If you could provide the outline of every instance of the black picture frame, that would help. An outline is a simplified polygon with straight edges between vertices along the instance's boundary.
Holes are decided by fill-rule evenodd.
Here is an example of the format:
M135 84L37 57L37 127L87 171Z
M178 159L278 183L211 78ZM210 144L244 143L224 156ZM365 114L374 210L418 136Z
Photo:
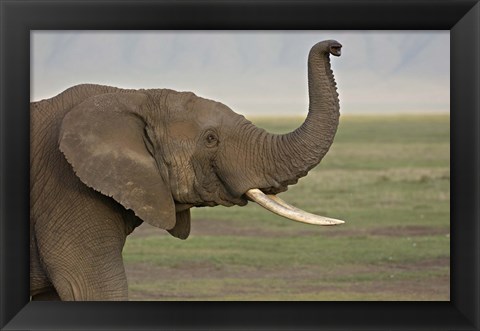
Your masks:
M149 1L122 0L118 1L27 0L0 0L1 48L0 114L1 136L1 206L0 327L6 330L85 330L202 329L321 329L478 330L480 326L480 251L479 200L480 30L480 5L477 0L385 1L348 0L330 1ZM450 30L451 79L451 302L135 302L29 302L29 97L29 83L30 30L193 30L197 29L242 30Z

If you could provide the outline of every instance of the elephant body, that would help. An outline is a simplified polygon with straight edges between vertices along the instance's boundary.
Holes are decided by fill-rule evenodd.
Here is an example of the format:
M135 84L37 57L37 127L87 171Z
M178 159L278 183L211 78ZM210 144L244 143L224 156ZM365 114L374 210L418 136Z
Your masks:
M121 252L127 235L142 222L131 211L127 211L112 199L86 186L74 173L71 166L58 148L58 137L62 121L67 111L91 96L120 91L114 88L91 85L83 85L72 88L49 100L32 103L31 108L31 192L30 287L32 296L41 295L47 292L58 292L63 300L125 299L127 295L126 290L126 278L123 270L117 270L123 267ZM104 293L110 287L101 283L101 279L96 277L99 267L105 269L106 277L104 281L115 281L120 285L117 290ZM70 286L72 282L88 282L89 286ZM88 254L86 259L71 259L72 255L78 256ZM90 219L95 213L95 218L102 218L100 222L91 223ZM71 275L75 278L85 277L86 279L69 279L64 275ZM89 293L75 293L84 290Z
M338 123L338 99L329 60L329 54L338 55L341 45L334 41L325 41L313 46L309 59L310 111L304 124L292 133L281 135L272 135L257 127L221 103L201 98L190 92L178 92L166 89L130 90L98 85L80 85L73 87L50 99L31 103L31 139L30 291L33 299L89 300L126 300L128 288L121 252L127 236L144 221L166 230L175 237L186 240L190 231L190 207L245 205L251 197L250 190L255 189L267 194L275 194L284 191L320 162L332 143Z

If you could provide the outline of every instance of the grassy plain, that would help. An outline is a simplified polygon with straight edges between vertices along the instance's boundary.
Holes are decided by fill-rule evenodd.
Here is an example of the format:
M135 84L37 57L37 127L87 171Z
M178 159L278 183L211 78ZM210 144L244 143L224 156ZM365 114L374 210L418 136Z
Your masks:
M310 212L345 220L346 224L335 227L319 227L293 222L274 215L251 203L244 207L230 207L200 208L192 211L192 233L186 241L175 239L163 231L144 224L128 238L124 252L131 300L386 300L390 301L429 300L449 300L450 264L450 170L449 115L388 115L382 116L361 115L355 116L342 116L338 133L332 146L322 163L280 197ZM263 119L257 118L254 123L272 132L284 133L298 126L302 119L298 118Z

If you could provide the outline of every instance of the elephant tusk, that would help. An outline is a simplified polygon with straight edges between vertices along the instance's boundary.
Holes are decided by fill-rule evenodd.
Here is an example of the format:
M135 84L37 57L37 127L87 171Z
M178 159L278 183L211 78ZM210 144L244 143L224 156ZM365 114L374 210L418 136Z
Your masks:
M247 196L262 207L276 214L295 221L316 225L323 225L327 226L332 225L336 225L345 223L344 221L325 217L312 214L292 206L278 197L273 195L267 195L258 189L251 189L246 192Z
M270 194L265 195L270 199L290 210L298 211L300 212L304 212L304 211L298 208L293 206L286 202L282 199L276 195Z

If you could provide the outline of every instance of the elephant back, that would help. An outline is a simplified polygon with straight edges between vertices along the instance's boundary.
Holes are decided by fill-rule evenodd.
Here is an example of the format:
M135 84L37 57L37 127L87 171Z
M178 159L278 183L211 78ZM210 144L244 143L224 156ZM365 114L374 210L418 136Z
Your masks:
M51 98L35 102L31 102L30 106L31 116L40 117L57 117L52 115L51 112L60 113L67 113L72 108L90 97L100 94L118 92L128 92L132 90L120 89L115 87L91 84L80 84L72 87Z

